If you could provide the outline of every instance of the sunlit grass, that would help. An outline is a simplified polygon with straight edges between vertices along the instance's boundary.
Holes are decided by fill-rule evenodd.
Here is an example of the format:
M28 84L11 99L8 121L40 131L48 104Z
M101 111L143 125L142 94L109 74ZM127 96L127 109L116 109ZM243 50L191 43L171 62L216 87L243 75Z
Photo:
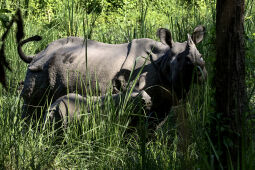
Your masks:
M7 89L0 88L0 169L135 169L213 169L212 160L216 159L213 147L208 136L210 120L214 117L213 107L214 103L212 83L213 64L215 53L214 49L215 37L215 2L206 0L202 4L201 8L193 6L186 8L173 0L168 2L172 9L166 15L165 10L158 11L149 4L142 7L141 1L135 5L130 2L130 7L125 6L126 11L115 13L90 14L86 15L83 8L78 5L76 0L71 1L55 2L60 8L49 8L47 13L38 14L40 10L34 16L31 12L24 21L26 37L38 34L44 37L42 41L28 44L23 48L26 54L34 54L45 48L48 43L60 38L72 35L88 38L107 43L121 43L144 37L156 39L156 30L160 27L170 28L174 41L185 41L187 36L197 24L204 24L207 29L207 35L202 44L198 47L205 59L209 77L207 83L201 86L194 85L189 94L186 101L175 107L170 111L167 121L162 127L149 134L146 124L142 123L135 131L126 133L130 119L134 113L127 97L120 106L114 107L109 93L107 94L109 98L106 103L106 107L102 108L96 103L89 101L89 105L84 107L82 120L72 122L65 130L60 138L52 127L39 123L34 126L27 126L21 118L21 109L23 101L19 97L19 82L24 80L27 66L19 57L17 53L17 46L15 38L14 29L10 33L6 42L6 51L12 71L7 73ZM253 0L248 0L247 5L245 28L247 36L247 86L250 98L251 115L247 133L251 136L252 140L251 149L247 151L247 169L253 169L255 153L254 142L254 70L254 35L254 9ZM87 114L86 107L93 108L91 113ZM6 5L11 8L10 0Z

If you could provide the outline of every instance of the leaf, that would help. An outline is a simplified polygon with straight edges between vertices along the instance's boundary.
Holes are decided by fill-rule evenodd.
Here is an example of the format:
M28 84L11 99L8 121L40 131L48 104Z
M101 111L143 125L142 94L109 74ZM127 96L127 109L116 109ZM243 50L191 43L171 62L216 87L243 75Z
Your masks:
M0 13L11 13L11 11L7 9L0 9Z
M6 78L5 71L3 66L0 66L0 74L1 74L0 78L0 82L5 88L6 86Z
M8 25L10 21L10 17L8 15L0 13L0 21L5 29L6 28L7 28Z
M0 13L0 20L3 22L9 22L9 16L5 14Z

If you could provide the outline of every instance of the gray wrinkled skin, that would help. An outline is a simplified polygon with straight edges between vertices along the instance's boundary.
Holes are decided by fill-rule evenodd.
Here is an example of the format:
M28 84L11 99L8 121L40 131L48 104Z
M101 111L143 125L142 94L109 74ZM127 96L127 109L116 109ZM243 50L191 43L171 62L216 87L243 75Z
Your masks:
M144 90L147 95L151 97L152 108L156 111L166 111L171 107L173 95L180 99L188 90L191 83L193 67L198 66L201 68L204 79L207 74L205 67L205 63L195 45L202 40L205 30L201 25L195 28L192 37L188 35L188 40L182 43L172 41L170 30L164 29L159 29L158 32L161 42L146 38L133 40L129 43L121 44L107 44L91 40L87 40L87 47L85 46L86 42L82 38L74 37L70 37L57 40L48 45L46 49L35 55L29 65L24 83L24 87L21 94L24 100L24 113L23 117L31 115L35 108L32 106L43 106L47 100L48 103L56 101L51 107L52 109L56 106L62 108L61 103L66 97L59 98L69 93L77 93L81 95L81 102L86 103L86 98L83 98L86 94L88 88L92 89L93 94L98 95L104 95L108 89L112 89L112 93L116 94L124 90L125 92L130 72L135 68L130 80L134 80L144 63L144 67L135 87L135 91L140 92ZM162 86L172 93L166 94L159 89L155 88L149 88L156 85ZM86 57L87 55L87 69L86 66ZM79 108L72 108L74 110ZM68 110L69 113L71 106Z

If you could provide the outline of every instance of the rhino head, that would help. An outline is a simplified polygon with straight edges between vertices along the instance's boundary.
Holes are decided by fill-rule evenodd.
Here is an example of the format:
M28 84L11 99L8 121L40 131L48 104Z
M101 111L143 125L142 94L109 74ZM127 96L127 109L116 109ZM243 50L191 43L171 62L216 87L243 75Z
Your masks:
M173 41L170 31L164 28L160 28L157 33L162 43L170 47L170 51L165 57L167 61L161 62L165 64L159 66L160 71L161 75L160 77L166 84L171 86L178 98L185 97L185 95L189 90L192 80L195 80L196 82L200 82L205 80L207 76L207 72L205 66L205 62L200 53L196 48L196 44L200 43L203 39L205 32L205 27L201 26L197 26L194 30L192 36L187 35L187 41L181 43Z

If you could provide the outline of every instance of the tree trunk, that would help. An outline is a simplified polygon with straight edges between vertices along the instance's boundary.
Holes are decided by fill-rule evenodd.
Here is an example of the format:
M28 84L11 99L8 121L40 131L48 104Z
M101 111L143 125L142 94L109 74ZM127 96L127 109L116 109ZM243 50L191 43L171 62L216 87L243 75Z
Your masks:
M245 81L245 60L244 37L244 0L217 0L217 4L216 8L217 12L216 17L216 66L215 81L216 91L215 95L216 103L216 111L219 116L218 126L215 124L214 130L218 132L214 134L214 144L219 152L218 153L220 162L215 162L216 167L225 169L233 167L235 169L241 168L241 161L242 151L241 147L242 131L242 126L245 109L247 105Z

